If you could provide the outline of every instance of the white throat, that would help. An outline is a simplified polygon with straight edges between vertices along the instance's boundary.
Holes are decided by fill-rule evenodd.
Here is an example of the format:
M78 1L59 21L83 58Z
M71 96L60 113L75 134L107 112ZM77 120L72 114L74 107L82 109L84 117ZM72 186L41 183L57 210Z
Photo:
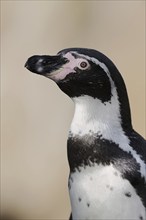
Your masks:
M107 139L111 139L111 134L113 137L113 131L116 130L116 132L121 132L121 122L119 106L119 102L116 94L114 93L112 97L110 102L106 102L104 103L98 99L91 97L87 95L79 97L73 98L73 99L75 103L75 111L73 120L71 126L71 132L73 136L78 135L83 136L87 134L98 134L103 136Z

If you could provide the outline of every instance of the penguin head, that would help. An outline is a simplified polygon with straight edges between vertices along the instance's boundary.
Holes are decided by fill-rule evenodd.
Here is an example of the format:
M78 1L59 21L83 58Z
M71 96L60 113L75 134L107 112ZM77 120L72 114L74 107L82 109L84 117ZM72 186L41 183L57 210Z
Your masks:
M108 68L103 61L108 58L99 52L91 49L73 48L68 48L70 49L65 49L61 51L55 56L33 56L29 58L25 65L29 70L33 72L47 77L53 80L57 83L61 90L71 97L77 97L87 95L97 98L104 102L109 101L111 97L112 93L112 87L110 79L109 69Z
M33 72L44 76L51 79L56 82L60 89L65 93L72 98L81 97L86 95L99 100L104 104L111 103L111 100L116 92L116 98L118 99L121 112L121 115L127 115L122 117L125 118L125 123L130 124L130 110L128 98L126 88L122 77L118 70L112 61L106 56L100 52L93 49L81 48L69 48L60 51L57 55L53 56L33 56L28 59L25 65L29 70Z

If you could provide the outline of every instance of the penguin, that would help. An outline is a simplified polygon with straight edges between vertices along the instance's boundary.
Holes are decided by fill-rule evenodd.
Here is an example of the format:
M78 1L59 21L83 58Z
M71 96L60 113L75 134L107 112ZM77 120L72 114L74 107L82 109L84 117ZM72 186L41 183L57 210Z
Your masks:
M94 49L80 48L68 48L60 51L55 56L41 55L36 55L29 58L24 66L33 73L42 75L54 81L62 91L72 99L75 104L75 110L68 136L67 145L67 152L70 170L68 184L71 206L71 214L70 219L75 220L146 220L146 140L133 129L129 101L126 87L123 79L118 69L110 59L102 53Z

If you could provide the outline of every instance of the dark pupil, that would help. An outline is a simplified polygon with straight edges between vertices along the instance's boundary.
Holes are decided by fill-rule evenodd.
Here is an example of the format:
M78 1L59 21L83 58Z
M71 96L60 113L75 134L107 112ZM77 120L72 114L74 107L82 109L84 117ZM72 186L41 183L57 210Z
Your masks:
M87 65L87 63L85 62L81 62L80 66L83 68L85 68Z

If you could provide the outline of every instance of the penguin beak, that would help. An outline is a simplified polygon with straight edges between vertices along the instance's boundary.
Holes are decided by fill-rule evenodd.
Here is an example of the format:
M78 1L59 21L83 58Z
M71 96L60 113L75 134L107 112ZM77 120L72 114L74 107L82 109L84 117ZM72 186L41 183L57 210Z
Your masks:
M45 76L49 76L49 74L61 68L62 66L63 65L69 61L61 55L51 56L46 55L38 56L40 55L36 55L31 57L30 57L25 64L25 67L32 72L38 74Z

